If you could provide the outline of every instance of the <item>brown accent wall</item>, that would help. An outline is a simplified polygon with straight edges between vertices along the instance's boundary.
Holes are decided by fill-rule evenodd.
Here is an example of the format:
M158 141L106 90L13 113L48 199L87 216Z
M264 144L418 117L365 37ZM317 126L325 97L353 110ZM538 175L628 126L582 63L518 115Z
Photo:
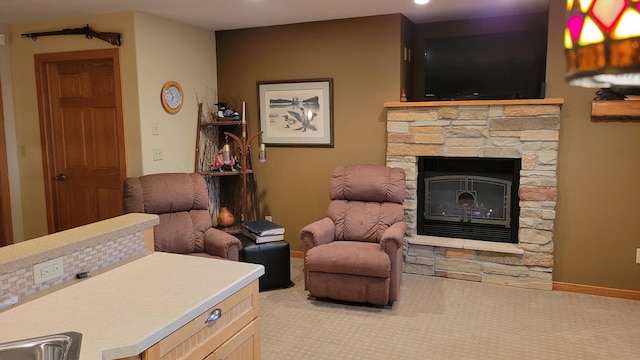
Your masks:
M384 164L385 140L385 112L381 105L386 101L398 101L402 82L401 77L401 15L385 16L220 32L216 34L218 61L218 86L221 97L240 97L248 103L250 131L257 132L256 81L262 80L334 77L335 149L305 148L268 148L268 162L257 166L264 215L273 215L275 221L286 227L286 238L294 251L303 249L297 235L301 227L325 214L328 198L327 192L330 173L335 165L365 162ZM564 13L562 1L553 1L550 7L546 97L565 99L561 114L560 144L558 166L558 195L556 223L554 231L555 257L554 281L640 291L640 265L635 264L635 250L640 247L640 222L636 205L640 200L640 123L620 122L594 123L590 117L591 102L596 90L568 86L564 81L565 62L562 44Z
M273 215L273 221L285 227L285 236L292 250L303 250L298 235L299 230L307 224L325 216L329 201L328 188L331 172L337 165L363 163L385 164L386 113L382 103L400 98L400 57L401 15L381 16L217 32L218 96L230 103L247 101L247 115L250 134L258 132L257 81L296 79L333 78L334 94L334 148L267 147L267 163L256 165L262 215Z
M640 200L640 122L591 122L591 104L596 90L570 86L564 81L565 63L563 41L564 7L561 1L551 1L547 71L547 97L562 97L566 100L561 113L560 143L558 166L558 194L555 236L555 259L554 280L564 282L640 291L640 265L635 263L636 248L640 248L640 219L637 213L637 204Z

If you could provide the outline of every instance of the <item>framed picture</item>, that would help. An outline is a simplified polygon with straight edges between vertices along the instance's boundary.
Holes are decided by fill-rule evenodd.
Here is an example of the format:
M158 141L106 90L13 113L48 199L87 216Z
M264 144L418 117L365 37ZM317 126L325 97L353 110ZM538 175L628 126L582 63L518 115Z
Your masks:
M293 80L261 82L257 82L260 125L260 130L263 131L262 140L267 146L312 147L333 147L333 79L310 79L306 80Z

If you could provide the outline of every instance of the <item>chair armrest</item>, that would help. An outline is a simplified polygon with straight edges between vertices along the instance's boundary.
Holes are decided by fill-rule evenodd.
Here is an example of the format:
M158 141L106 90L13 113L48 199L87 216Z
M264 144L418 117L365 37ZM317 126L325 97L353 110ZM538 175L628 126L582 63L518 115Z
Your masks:
M310 224L301 229L299 234L300 238L303 243L305 248L305 252L317 245L326 244L332 242L335 237L335 225L330 218L327 217Z
M391 271L389 291L389 301L397 301L403 269L403 253L404 237L406 230L406 224L404 221L400 221L391 225L383 234L380 241L381 249L388 254L391 264Z
M380 245L382 249L386 251L387 246L391 246L391 244L395 242L395 248L397 249L401 248L404 244L404 237L406 229L406 224L404 221L400 221L391 225L390 227L385 230L380 241Z
M213 228L209 228L204 235L204 250L211 255L222 257L234 261L238 261L239 257L239 252L242 246L241 241L232 235L220 230Z

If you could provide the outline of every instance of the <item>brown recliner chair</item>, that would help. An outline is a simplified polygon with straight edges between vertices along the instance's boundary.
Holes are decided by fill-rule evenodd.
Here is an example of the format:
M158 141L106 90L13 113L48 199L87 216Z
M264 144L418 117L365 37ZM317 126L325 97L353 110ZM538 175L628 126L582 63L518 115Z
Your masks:
M304 245L304 262L305 288L313 297L383 305L389 305L398 298L403 262L403 249L405 229L403 202L405 198L405 170L378 165L353 165L336 167L332 175L330 189L330 202L327 213L327 217L306 226L300 232L300 237Z
M154 247L156 251L222 258L237 261L239 257L239 251L242 245L237 238L227 233L212 227L212 220L208 208L209 200L207 186L201 175L193 173L165 173L141 176L137 178L127 178L124 183L123 196L124 212L129 214L133 212L155 214L159 215L159 224L154 227Z

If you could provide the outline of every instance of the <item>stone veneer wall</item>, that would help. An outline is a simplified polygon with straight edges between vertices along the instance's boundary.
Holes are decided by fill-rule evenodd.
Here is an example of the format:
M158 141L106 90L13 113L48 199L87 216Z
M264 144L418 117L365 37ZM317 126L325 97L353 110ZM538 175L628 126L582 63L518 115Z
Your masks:
M407 175L407 199L404 205L407 225L404 272L539 289L551 290L553 265L553 234L557 188L557 161L560 121L560 109L563 99L543 99L539 100L441 102L427 103L387 103L387 165L403 168ZM518 244L512 244L422 236L416 234L417 204L417 159L421 156L500 158L522 158L519 189L520 209Z

